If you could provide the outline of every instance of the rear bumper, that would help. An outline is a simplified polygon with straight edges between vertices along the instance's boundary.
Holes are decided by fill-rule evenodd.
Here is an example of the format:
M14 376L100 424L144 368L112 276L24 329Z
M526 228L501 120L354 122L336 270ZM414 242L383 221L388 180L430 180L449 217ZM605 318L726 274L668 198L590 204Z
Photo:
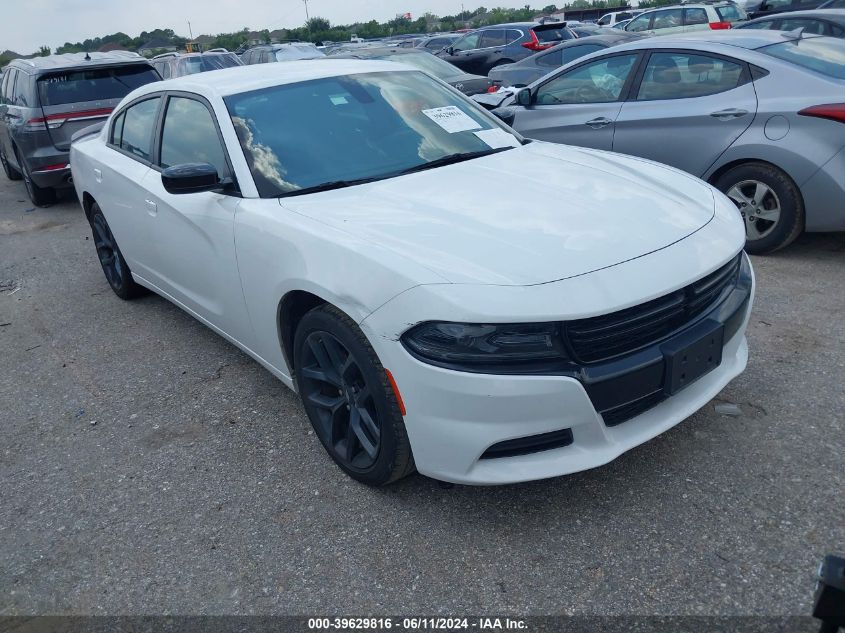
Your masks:
M806 214L805 231L813 232L845 231L845 147L826 163L800 187L804 201Z
M30 171L30 176L33 182L40 187L45 188L67 188L72 186L72 181L70 165L67 162L64 167L53 169L43 169Z

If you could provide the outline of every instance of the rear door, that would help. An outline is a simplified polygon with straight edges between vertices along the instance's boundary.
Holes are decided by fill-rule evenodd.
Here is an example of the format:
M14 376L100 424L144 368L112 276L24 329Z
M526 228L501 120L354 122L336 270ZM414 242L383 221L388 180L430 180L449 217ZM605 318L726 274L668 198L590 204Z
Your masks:
M107 117L124 96L136 88L160 79L153 66L135 63L130 65L115 65L95 67L79 67L43 74L36 82L41 109L53 146L62 151L69 151L71 138L74 133Z
M693 51L652 51L638 80L616 120L613 151L644 157L679 168L700 177L709 167L751 124L757 109L757 100L749 69L745 63L736 59Z
M622 106L622 102L632 82L639 58L639 53L617 53L587 61L547 80L535 90L531 107L516 107L513 127L526 136L546 141L608 150L612 148L615 122Z

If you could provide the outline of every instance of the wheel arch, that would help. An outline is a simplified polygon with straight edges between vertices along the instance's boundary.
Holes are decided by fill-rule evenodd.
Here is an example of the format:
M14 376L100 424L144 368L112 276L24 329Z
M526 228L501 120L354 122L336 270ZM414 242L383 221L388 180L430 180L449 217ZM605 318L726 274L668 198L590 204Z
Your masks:
M782 173L794 186L802 207L806 205L801 188L794 178L784 169L775 163L767 160L756 158L743 158L731 161L720 166L709 175L707 182L714 186L721 177L732 169L740 166L752 164L758 164L775 169Z
M92 208L96 201L90 193L85 190L82 195L82 204L85 215L90 221L90 213Z
M277 312L277 324L279 341L284 359L290 371L291 379L295 376L294 350L294 340L297 327L303 316L312 309L321 305L328 304L340 308L323 297L306 290L296 289L287 292L278 303Z

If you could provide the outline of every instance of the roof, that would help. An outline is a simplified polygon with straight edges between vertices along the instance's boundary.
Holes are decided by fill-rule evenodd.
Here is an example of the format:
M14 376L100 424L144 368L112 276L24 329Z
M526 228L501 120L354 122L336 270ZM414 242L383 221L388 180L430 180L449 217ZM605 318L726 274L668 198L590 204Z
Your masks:
M28 59L16 59L11 63L36 70L49 70L67 68L89 65L100 65L112 63L147 62L144 58L133 52L125 51L114 51L110 52L68 53Z
M414 48L388 46L383 47L366 47L344 51L331 57L338 59L346 57L358 59L383 56L387 54L394 54L431 55L428 52Z
M788 41L785 31L779 31L756 29L731 29L714 31L709 30L667 35L658 37L647 37L631 42L627 42L616 45L618 50L630 50L646 48L681 48L692 45L711 45L732 46L751 50L755 50L770 45ZM805 34L804 39L823 36L811 34Z
M777 19L787 19L806 18L825 19L839 23L845 22L845 9L818 9L812 10L795 11L784 13L773 14L754 19L740 25L735 28L745 28L745 25L765 21L771 21Z
M182 90L199 94L208 97L222 97L275 86L337 76L373 72L402 71L417 71L418 69L406 65L388 61L326 58L321 59L292 61L282 63L249 65L217 70L207 73L199 73L145 85L133 91L131 98L144 94L166 90Z

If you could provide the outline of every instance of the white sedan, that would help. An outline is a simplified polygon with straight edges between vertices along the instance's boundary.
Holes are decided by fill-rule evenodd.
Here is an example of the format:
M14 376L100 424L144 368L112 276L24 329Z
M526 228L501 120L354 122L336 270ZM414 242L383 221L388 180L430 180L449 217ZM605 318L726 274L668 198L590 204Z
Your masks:
M70 152L74 185L93 230L97 252L109 284L125 300L149 290L167 298L253 357L302 397L306 413L326 451L349 476L374 486L389 483L413 471L455 483L496 484L556 476L600 465L677 424L713 398L747 363L745 331L753 297L753 273L743 250L743 223L732 201L695 177L645 160L524 139L444 83L411 68L385 61L323 60L221 70L147 85L128 95L101 129L76 139Z

